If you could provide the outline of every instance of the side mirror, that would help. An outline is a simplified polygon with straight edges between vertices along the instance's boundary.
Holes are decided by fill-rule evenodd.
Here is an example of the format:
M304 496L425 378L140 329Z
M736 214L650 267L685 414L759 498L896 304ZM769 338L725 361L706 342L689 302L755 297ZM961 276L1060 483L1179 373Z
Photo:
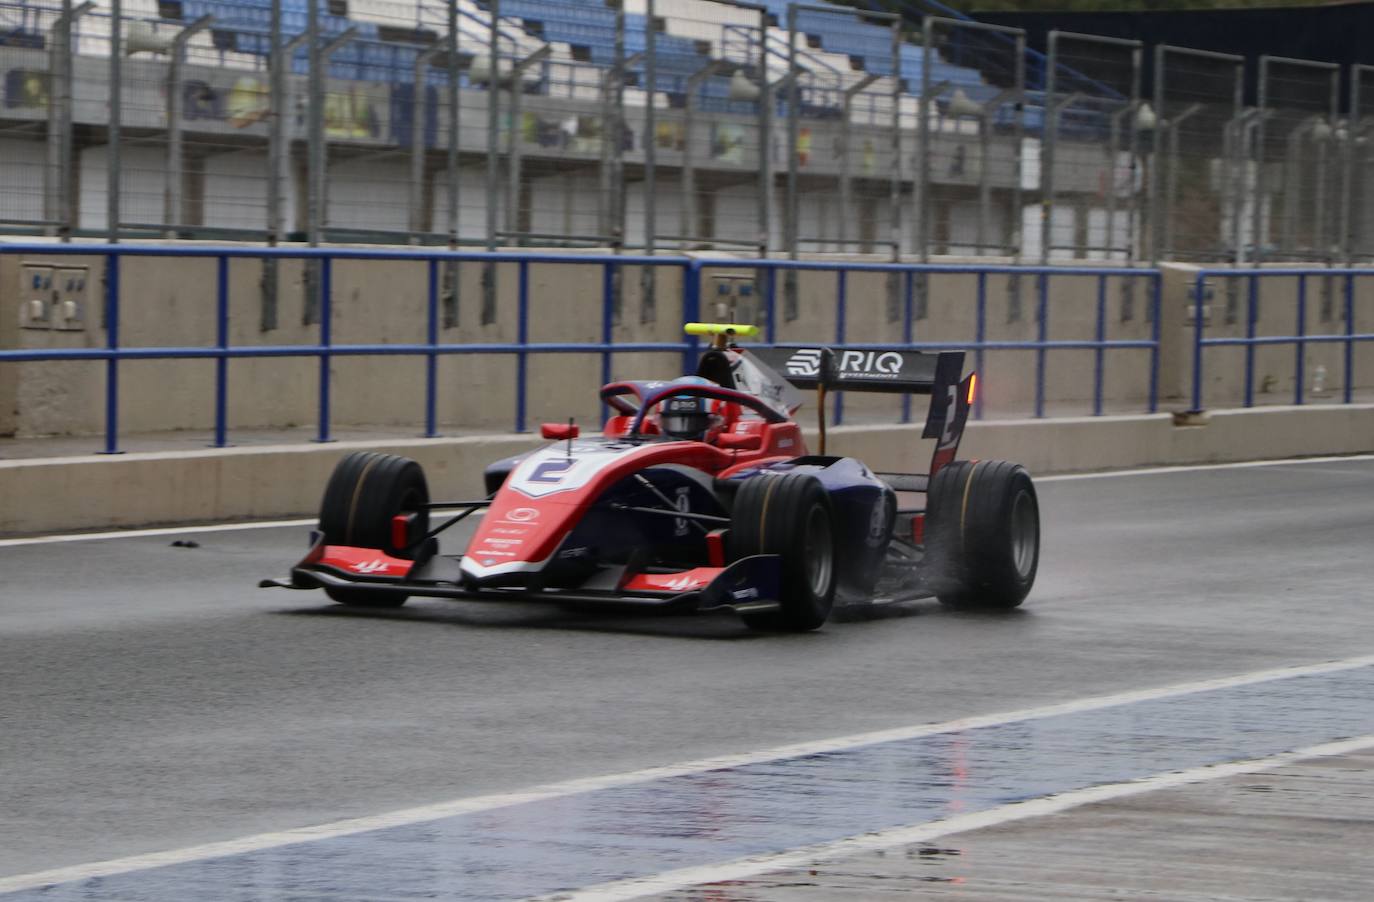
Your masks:
M580 437L580 428L577 424L561 423L542 423L540 429L541 435L544 439L553 440L565 440Z
M762 447L762 436L757 434L739 433L728 433L721 435L718 439L718 444L722 449L739 451L748 450L756 450Z

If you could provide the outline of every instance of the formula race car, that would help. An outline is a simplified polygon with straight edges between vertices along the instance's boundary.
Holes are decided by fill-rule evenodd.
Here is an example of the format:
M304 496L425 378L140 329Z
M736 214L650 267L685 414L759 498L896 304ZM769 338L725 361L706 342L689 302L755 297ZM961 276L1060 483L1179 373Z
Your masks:
M1011 462L954 460L975 391L976 374L963 375L964 352L921 353L887 348L739 347L735 338L756 334L753 326L689 323L688 333L713 336L694 374L671 381L614 381L600 390L611 411L601 435L584 438L573 422L543 425L545 447L491 464L485 471L486 499L460 502L431 502L424 473L415 461L392 455L358 451L342 458L327 483L311 548L286 580L264 580L260 585L316 590L345 605L394 608L413 595L499 602L525 601L734 612L756 630L804 631L819 628L837 603L894 601L934 596L949 606L1004 609L1019 606L1032 587L1039 560L1039 518L1036 492L1026 469ZM937 440L930 468L924 473L876 473L859 460L824 454L825 393L836 390L922 393L932 398L923 437ZM821 426L820 453L808 454L795 415L803 388L816 390ZM440 554L436 535L481 510L481 520L462 555ZM432 512L457 512L431 527Z

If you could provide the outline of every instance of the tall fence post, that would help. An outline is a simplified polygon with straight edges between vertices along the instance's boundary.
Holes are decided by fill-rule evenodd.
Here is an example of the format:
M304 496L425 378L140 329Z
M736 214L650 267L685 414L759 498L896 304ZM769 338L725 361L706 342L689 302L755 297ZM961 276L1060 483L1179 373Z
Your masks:
M112 244L118 241L121 210L120 182L121 174L120 156L122 111L122 75L123 67L122 36L122 0L111 0L110 50L108 83L109 99L109 114L107 124L107 218L108 240Z
M495 252L497 244L497 216L498 152L500 81L499 41L500 19L500 0L488 0L489 24L488 52L490 63L490 73L487 88L486 207L485 238L487 252ZM495 322L497 303L496 266L490 261L484 261L481 278L483 291L481 321L483 325Z
M312 248L320 246L328 218L328 136L325 128L324 115L327 99L324 82L327 67L333 54L357 35L358 28L350 27L321 47L318 43L318 0L308 0L315 32L308 37L311 49L310 74L310 125L308 163L308 217L309 243ZM323 320L327 277L324 271L329 261L311 257L307 265L307 290L305 320L307 325Z
M73 52L72 31L75 21L96 6L89 0L73 7L70 0L63 0L63 10L52 27L52 42L48 53L49 97L46 142L46 165L44 173L44 218L49 225L49 233L58 235L63 241L69 241L77 220L75 200L72 189L73 154L72 145ZM57 92L53 91L53 82L58 84Z
M424 190L427 148L425 138L428 109L428 72L432 62L443 46L437 42L416 56L413 69L413 88L411 110L411 135L408 213L411 245L420 243L422 231L431 231L425 222L424 211Z
M798 260L799 214L798 179L800 128L800 92L796 45L798 36L796 5L789 3L787 9L788 46L787 51L787 110L788 118L785 232L784 241L789 260ZM797 316L799 301L796 269L788 268L784 273L784 316L790 320Z
M646 0L645 62L645 89L647 100L645 109L643 146L644 162L643 189L644 221L644 254L649 257L656 255L657 208L656 155L657 148L656 123L657 65L655 0ZM640 323L648 323L656 320L656 266L642 266L640 270L641 295Z
M187 46L191 37L209 27L215 19L211 14L200 17L180 31L172 40L168 67L167 110L168 143L164 195L163 221L169 228L165 237L177 238L177 229L183 222L184 159L183 148L183 72Z
M307 8L308 87L307 114L307 176L306 180L307 206L307 236L311 248L319 245L322 222L321 159L323 154L324 80L322 53L319 38L319 6L322 0L306 0ZM309 314L312 308L318 309L318 298L307 297L307 323L312 322ZM312 272L318 273L316 262L312 259L310 268Z

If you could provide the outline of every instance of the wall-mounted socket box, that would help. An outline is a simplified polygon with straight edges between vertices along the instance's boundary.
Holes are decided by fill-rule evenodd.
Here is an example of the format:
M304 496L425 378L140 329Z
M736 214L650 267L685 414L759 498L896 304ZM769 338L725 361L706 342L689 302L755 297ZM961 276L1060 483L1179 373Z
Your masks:
M56 269L54 275L54 308L52 312L53 327L60 330L79 331L86 329L86 319L89 306L88 296L89 270L85 267L62 267Z
M50 329L52 325L53 289L54 270L52 266L25 264L20 269L20 283L18 314L20 328L28 329Z

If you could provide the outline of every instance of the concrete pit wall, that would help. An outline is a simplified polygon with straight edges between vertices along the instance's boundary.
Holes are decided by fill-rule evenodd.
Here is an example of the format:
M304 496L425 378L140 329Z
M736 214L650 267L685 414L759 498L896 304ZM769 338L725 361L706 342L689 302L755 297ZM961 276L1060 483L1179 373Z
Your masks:
M313 515L334 464L351 450L380 450L409 456L423 464L434 497L461 498L481 492L481 471L488 462L537 446L540 440L532 435L472 435L448 438L265 446L182 452L142 452L34 460L0 460L0 536ZM1176 427L1169 415L986 421L970 424L960 453L968 458L1013 460L1025 464L1035 476L1098 469L1283 458L1319 454L1352 454L1374 450L1374 408L1367 404L1218 411L1203 425ZM857 457L879 470L922 470L928 465L932 442L921 439L919 426L845 426L830 431L828 452ZM816 448L816 433L808 429L808 443Z
M101 319L104 257L0 256L0 348L101 347L107 341ZM121 264L121 347L209 347L215 344L216 260L127 256ZM421 343L426 339L427 262L338 260L333 265L333 343ZM104 365L87 361L0 364L0 435L92 435L104 430ZM209 360L128 361L120 364L121 433L213 429L214 362ZM424 357L339 355L332 360L332 425L416 428L424 421ZM318 363L313 357L231 360L228 369L229 429L311 426L318 420ZM509 354L443 355L438 366L438 419L442 430L508 430L515 424L516 357ZM305 324L305 262L285 259L277 264L277 328L263 330L262 261L236 258L229 265L230 342L242 346L315 344L320 328ZM530 342L599 342L602 329L602 266L570 263L529 265ZM600 416L595 389L604 380L600 353L530 354L526 423ZM90 267L85 331L18 329L15 313L23 263ZM440 330L446 344L507 343L518 341L517 264L496 263L497 296L492 318L484 323L481 262L460 265L456 323ZM1162 299L1161 407L1186 408L1191 386L1190 266L1166 266ZM657 266L654 315L645 310L638 266L622 271L622 302L611 336L617 342L680 340L682 269ZM967 342L976 336L978 275L930 274L928 316L913 319L913 340ZM779 273L776 333L779 341L835 341L838 336L837 274L828 272L798 272L799 301L794 315L786 306ZM901 341L904 312L889 305L886 273L848 274L843 333L848 343ZM988 341L1031 341L1037 336L1037 276L987 275L985 326ZM981 388L988 417L1027 416L1034 410L1036 353L994 349L983 362ZM1052 340L1095 338L1099 279L1065 274L1050 277L1046 332ZM1045 375L1047 414L1090 414L1096 356L1092 350L1049 351ZM1151 336L1149 279L1108 277L1103 301L1108 339L1147 339ZM1144 412L1149 382L1149 352L1115 349L1105 355L1104 394L1106 412ZM1242 396L1244 350L1220 347L1206 352L1206 400L1209 407L1237 407ZM1281 345L1256 351L1256 400L1277 404L1292 397L1294 349ZM1261 281L1258 334L1279 334L1294 328L1296 279ZM666 377L682 370L677 352L614 354L611 378ZM849 394L842 401L847 422L893 422L901 409L900 397ZM1310 345L1305 356L1308 386L1318 364L1325 366L1327 397L1340 397L1344 350L1338 345ZM1319 278L1308 286L1308 331L1343 332L1341 279L1334 279L1334 316L1323 320ZM1215 280L1208 335L1244 335L1245 291L1237 323L1225 323L1225 287ZM1374 332L1374 280L1355 280L1356 329ZM752 270L706 268L702 283L702 317L710 319L717 275L749 275ZM1374 347L1356 348L1357 387L1374 386ZM912 415L919 421L925 410L919 398Z

